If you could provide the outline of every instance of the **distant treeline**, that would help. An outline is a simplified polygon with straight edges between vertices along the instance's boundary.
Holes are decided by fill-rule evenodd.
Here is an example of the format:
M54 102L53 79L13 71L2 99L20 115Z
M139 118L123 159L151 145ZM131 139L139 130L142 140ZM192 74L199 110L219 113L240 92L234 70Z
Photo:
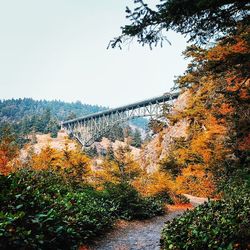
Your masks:
M106 108L100 106L94 105L83 104L79 101L70 103L55 100L53 101L39 100L41 101L34 100L30 98L26 98L22 99L16 99L4 100L0 101L0 133L3 133L5 127L8 126L12 132L16 134L18 144L24 144L28 139L28 135L34 133L51 133L52 137L56 137L58 132L60 128L60 121L70 119L92 113L100 111L106 109Z
M107 109L107 108L96 105L83 104L79 101L69 103L61 101L53 100L54 101L40 100L38 101L31 98L25 98L23 99L18 99L0 100L0 116L1 120L10 121L19 121L25 118L30 118L36 115L41 115L49 110L53 117L60 121L65 120L74 116L76 117L81 116L100 111Z
M28 135L35 133L51 133L51 137L56 137L58 132L60 128L60 121L62 121L79 117L108 109L109 108L96 105L83 104L79 101L69 103L61 101L53 100L54 101L40 100L38 101L31 98L25 98L23 99L18 99L0 100L0 136L4 131L6 127L15 134L17 139L17 143L21 145L28 141ZM135 120L133 124L142 128L145 128L147 124L147 120L141 118ZM112 138L116 135L112 134Z

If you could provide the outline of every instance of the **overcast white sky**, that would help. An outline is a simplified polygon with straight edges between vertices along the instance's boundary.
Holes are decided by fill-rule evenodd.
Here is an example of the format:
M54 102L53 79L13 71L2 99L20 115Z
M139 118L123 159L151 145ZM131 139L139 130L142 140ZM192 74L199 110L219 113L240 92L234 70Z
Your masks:
M125 7L128 5L133 6L131 0L19 0L0 0L0 99L31 97L35 99L60 99L66 101L74 101L79 100L84 103L95 104L113 107L163 94L173 86L174 77L181 74L185 70L187 63L181 54L186 46L185 38L172 32L167 36L172 43L172 47L166 43L163 48L156 48L151 51L148 47L141 47L134 42L129 47L124 47L123 50L115 49L106 49L109 40L120 34L120 28L125 22Z

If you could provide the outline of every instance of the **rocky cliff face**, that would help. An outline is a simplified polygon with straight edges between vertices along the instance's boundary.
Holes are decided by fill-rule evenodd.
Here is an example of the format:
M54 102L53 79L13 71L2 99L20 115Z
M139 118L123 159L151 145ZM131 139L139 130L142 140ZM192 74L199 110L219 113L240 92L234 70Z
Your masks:
M96 147L97 152L100 154L104 151L106 152L110 146L115 152L119 147L126 147L128 144L125 139L125 142L116 140L115 142L112 142L108 139L104 137L103 137L101 142L95 142L92 146L92 147ZM131 150L131 154L136 158L138 158L140 154L140 150L141 149L130 146L129 146Z
M146 145L144 145L141 151L140 156L141 165L146 168L148 172L153 172L158 168L158 164L160 160L168 155L169 151L173 138L184 137L186 136L186 131L188 124L186 120L181 120L174 125L163 129L160 133L155 135L152 141L151 141ZM181 94L175 102L173 108L172 112L175 113L184 109L187 104L189 94L186 92Z
M36 138L31 138L34 136L30 136L30 139L34 141L23 148L21 149L20 154L20 160L25 161L31 151L32 151L36 154L39 154L43 148L49 147L52 148L59 150L63 150L67 144L69 149L76 149L77 145L76 141L75 141L68 139L68 135L65 131L61 130L62 131L59 131L57 136L56 138L52 138L50 134L35 134L34 137Z

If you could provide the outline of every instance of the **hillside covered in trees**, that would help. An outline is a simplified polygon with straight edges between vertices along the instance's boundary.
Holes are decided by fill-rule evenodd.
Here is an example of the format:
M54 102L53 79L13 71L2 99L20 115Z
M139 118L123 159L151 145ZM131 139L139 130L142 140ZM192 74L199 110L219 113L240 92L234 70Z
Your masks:
M48 109L51 115L59 121L61 121L77 117L83 116L88 114L93 113L107 109L107 107L100 107L102 106L84 104L79 101L69 103L55 100L51 101L41 100L38 101L31 98L25 98L21 99L0 100L0 113L1 121L7 121L12 122L16 121L18 122L26 118L31 118L35 116L43 115Z
M69 119L71 119L107 109L107 108L102 107L95 105L82 104L80 101L68 103L61 101L49 101L43 100L37 101L30 98L23 98L25 99L20 99L0 100L0 127L4 127L6 124L10 125L12 130L20 137L25 141L28 135L33 132L34 133L38 132L43 133L52 133L52 136L56 136L58 131L60 127L60 122Z
M38 101L30 98L25 98L23 99L18 99L0 100L0 136L6 125L9 126L12 132L16 134L18 144L22 145L29 141L27 137L31 134L40 133L46 134L50 132L52 137L56 137L60 127L60 122L63 121L80 117L108 109L109 108L95 105L84 104L79 101L69 103L55 100L51 101L42 100ZM117 139L124 140L125 127L119 127L118 127L103 136L105 136L113 140ZM140 118L136 118L131 124L145 130L147 126L147 120ZM131 136L134 132L126 126ZM138 129L134 134L138 136Z

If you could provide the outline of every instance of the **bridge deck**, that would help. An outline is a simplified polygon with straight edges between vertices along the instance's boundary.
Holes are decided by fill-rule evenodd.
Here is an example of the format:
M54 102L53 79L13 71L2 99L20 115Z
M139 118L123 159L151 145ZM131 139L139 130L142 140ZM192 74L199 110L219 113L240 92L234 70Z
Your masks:
M172 100L172 99L176 99L179 95L179 93L168 93L161 96L156 97L152 98L142 101L134 103L119 107L91 114L78 118L66 121L61 124L64 125L71 124L76 122L89 120L95 118L106 116L108 116L114 113L118 112L122 112L127 110L131 110L137 108L158 103L160 103Z

